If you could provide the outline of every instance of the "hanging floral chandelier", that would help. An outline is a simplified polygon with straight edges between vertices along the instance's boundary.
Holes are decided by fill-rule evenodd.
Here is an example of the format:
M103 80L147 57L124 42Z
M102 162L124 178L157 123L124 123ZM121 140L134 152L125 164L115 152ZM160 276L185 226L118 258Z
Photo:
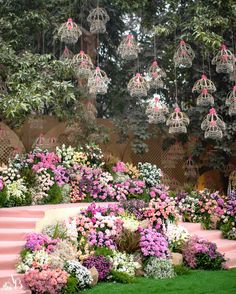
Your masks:
M168 109L164 102L161 102L160 100L160 96L156 94L154 94L154 97L148 101L149 103L146 109L146 113L148 117L148 120L151 125L151 123L154 124L165 123L166 119L166 115L168 114Z
M119 46L118 47L118 53L121 57L122 59L129 60L133 60L137 58L138 56L139 51L139 47L137 42L132 34L128 34L121 42Z
M215 109L213 108L211 108L209 112L203 121L201 125L201 129L205 131L204 136L206 139L208 138L216 140L222 139L223 135L223 129L224 131L226 127L224 122L223 121L217 114Z
M107 32L106 31L106 24L110 19L110 18L105 9L98 7L97 7L90 12L87 18L88 23L89 21L90 27L90 32L94 34L103 33Z
M232 81L236 83L236 53L234 56L233 67L233 71L229 74L229 78L231 82Z
M233 89L228 95L226 99L226 104L229 108L229 110L228 111L230 116L232 115L236 115L236 86L234 86Z
M227 49L226 45L222 44L220 50L212 60L212 64L215 65L216 65L216 72L219 73L229 73L233 72L234 62L235 58L233 54L230 50Z
M187 178L191 179L191 178L193 179L198 178L199 173L198 172L198 167L195 163L192 158L192 156L190 156L184 163L183 167L184 171L184 174Z
M147 96L148 91L150 88L150 87L149 83L145 80L140 73L137 73L129 82L127 87L128 91L129 92L131 97L143 97Z
M216 91L216 88L213 82L207 78L205 74L203 74L201 78L202 79L197 80L194 85L192 89L192 92L196 92L201 94L197 97L197 105L200 106L204 106L213 105L214 103L214 99L212 95L210 94Z
M163 88L164 84L162 80L162 78L165 78L166 76L166 75L165 71L161 68L159 66L157 62L158 61L154 61L150 67L149 66L148 75L148 80L150 84L150 87L153 88L157 89L159 88Z
M97 69L93 70L88 79L88 83L89 93L92 94L97 95L95 94L100 94L102 95L107 93L108 87L109 82L110 84L110 80L107 76L105 72L106 71L101 70L100 67L96 67L96 68Z
M195 56L195 54L190 45L188 44L183 40L181 40L178 47L177 48L173 58L175 65L175 67L184 67L188 68L192 66L192 62Z
M188 126L190 121L188 117L185 113L181 112L180 108L177 106L174 110L173 114L172 112L171 114L167 120L166 124L169 128L169 132L170 134L174 134L187 133L187 126Z
M70 61L73 57L74 55L72 51L67 48L69 47L65 46L64 50L61 56L60 55L60 60L63 61Z
M75 44L78 40L81 35L82 35L82 31L81 30L77 24L73 22L72 18L69 18L67 22L63 23L59 28L58 31L58 35L61 41L67 44Z
M78 54L74 55L72 62L75 67L75 69L77 77L82 78L87 78L92 72L93 64L91 59L89 55L85 54L85 52L81 50Z

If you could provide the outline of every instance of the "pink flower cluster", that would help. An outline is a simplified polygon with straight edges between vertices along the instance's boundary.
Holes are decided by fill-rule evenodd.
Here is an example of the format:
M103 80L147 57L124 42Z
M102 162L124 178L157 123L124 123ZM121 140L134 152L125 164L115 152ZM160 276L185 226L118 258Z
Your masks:
M35 172L39 172L42 169L49 169L53 170L56 169L56 165L60 162L60 158L53 152L43 153L45 152L39 152L35 154L32 153L28 155L27 162L33 164L32 168Z
M140 239L140 246L142 254L146 257L149 256L154 256L160 258L165 258L169 257L168 242L164 236L160 233L159 233L154 229L148 228L150 229L140 229L141 238Z
M32 251L38 251L43 249L44 250L48 253L50 253L53 251L54 251L56 245L60 240L59 238L55 239L50 238L48 235L46 235L38 233L29 233L26 237L26 241L25 248L29 249Z
M112 169L115 173L116 172L124 173L128 171L125 163L121 161L117 162L115 165L115 167L114 165Z
M178 216L175 206L175 202L169 197L166 197L166 198L162 200L161 198L153 199L150 201L148 207L144 209L144 218L148 219L151 225L158 230L162 228L162 225L166 223L169 219L169 221L174 221Z
M1 176L0 178L0 192L4 187L4 182Z
M27 271L24 275L24 280L27 286L29 287L32 292L37 293L43 293L58 294L66 284L69 275L66 271L59 269L61 268L55 269L51 269L48 265L44 265L40 267L36 267Z

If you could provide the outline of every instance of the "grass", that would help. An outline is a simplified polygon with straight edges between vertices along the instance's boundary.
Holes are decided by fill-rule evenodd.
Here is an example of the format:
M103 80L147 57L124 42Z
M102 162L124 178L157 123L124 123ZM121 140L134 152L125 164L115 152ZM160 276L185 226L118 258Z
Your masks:
M236 294L236 269L226 271L192 271L187 275L177 277L173 279L161 280L157 280L145 278L137 278L137 282L133 284L123 285L125 284L104 283L100 283L93 288L83 292L87 294L156 294Z

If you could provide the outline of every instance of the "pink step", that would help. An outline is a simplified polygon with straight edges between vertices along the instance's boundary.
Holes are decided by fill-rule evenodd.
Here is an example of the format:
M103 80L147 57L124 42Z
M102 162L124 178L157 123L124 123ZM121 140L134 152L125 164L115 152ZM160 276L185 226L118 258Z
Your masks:
M4 217L0 217L0 228L35 228L35 226L36 222L40 220L40 218L28 218Z
M21 241L25 240L26 235L34 230L30 229L15 229L11 228L11 229L0 228L0 240L3 241L13 241L18 240L16 241Z
M25 244L25 241L0 241L0 254L18 254L23 248Z
M229 251L235 251L236 253L236 241L232 240L222 239L218 239L216 240L212 240L212 242L216 243L217 247L219 252L224 253L228 252Z
M190 234L193 232L198 231L202 229L201 224L202 223L192 223L184 222L180 222L179 225L180 225L187 229Z
M230 251L232 252L227 252L225 255L225 257L229 259L226 263L226 265L230 268L235 268L236 266L236 251Z
M200 237L208 240L211 241L218 239L221 239L222 237L222 232L218 230L200 230L198 231L194 231L194 232L190 234L192 235L196 235Z
M1 254L0 257L0 269L3 270L7 270L14 269L19 260L19 254Z
M3 217L21 218L43 218L45 211L41 209L37 210L38 209L29 209L31 208L26 209L22 209L22 207L18 208L17 207L15 208L1 208L0 211L0 218Z

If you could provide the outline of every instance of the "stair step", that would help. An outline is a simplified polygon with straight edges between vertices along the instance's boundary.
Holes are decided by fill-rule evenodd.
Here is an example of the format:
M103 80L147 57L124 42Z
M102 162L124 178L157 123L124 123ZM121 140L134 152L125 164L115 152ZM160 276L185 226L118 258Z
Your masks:
M200 237L208 240L211 241L219 239L222 239L222 232L218 230L198 230L200 231L196 231L191 234L192 235L196 235Z
M212 242L216 243L218 251L222 253L225 253L231 251L235 251L236 253L236 241L232 240L222 239L215 239L217 240L212 240Z
M190 234L195 231L198 231L202 229L201 224L202 223L197 223L183 222L179 222L179 226L180 225L187 229Z
M21 218L42 218L44 215L45 211L41 209L22 209L21 207L18 207L14 208L1 208L0 211L0 218L4 217Z
M25 244L25 241L0 241L0 254L15 254L20 253L20 252L23 248Z
M6 293L15 294L29 294L32 292L29 290L24 288L23 285L24 285L23 280L23 274L20 274L18 273L14 270L0 270L0 294L8 294ZM12 289L6 289L6 286L12 287ZM15 280L16 287L14 287L14 282Z
M236 266L236 251L230 251L232 252L227 252L225 255L225 257L229 259L226 263L226 265L230 268L235 268Z
M19 254L1 254L0 257L0 269L3 270L8 270L13 269L15 268L17 263L19 260Z
M40 218L25 218L21 217L17 218L7 217L0 217L0 228L35 228L35 226L36 222L40 220Z
M10 228L6 229L4 228L0 228L0 240L3 241L13 241L18 240L16 241L21 241L25 240L26 235L34 230L30 229L16 229Z

